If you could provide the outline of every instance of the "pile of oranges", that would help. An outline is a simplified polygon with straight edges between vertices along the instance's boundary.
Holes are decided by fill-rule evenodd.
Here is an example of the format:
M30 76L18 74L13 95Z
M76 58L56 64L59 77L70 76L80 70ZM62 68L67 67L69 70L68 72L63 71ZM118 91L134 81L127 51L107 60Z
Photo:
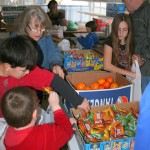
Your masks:
M98 79L95 83L94 81L90 86L87 86L84 82L80 82L75 86L76 90L92 90L105 89L114 88L118 88L119 86L115 81L114 83L114 78L110 76L108 77L105 79L106 78L102 78Z

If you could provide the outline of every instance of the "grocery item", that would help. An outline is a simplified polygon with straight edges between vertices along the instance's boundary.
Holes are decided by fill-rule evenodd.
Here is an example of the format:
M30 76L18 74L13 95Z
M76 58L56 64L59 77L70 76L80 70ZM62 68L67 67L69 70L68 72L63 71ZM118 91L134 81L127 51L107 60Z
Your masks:
M99 111L88 113L85 112L76 116L79 129L82 136L86 143L90 143L90 142L94 143L99 142L111 140L122 139L126 137L134 137L136 132L136 128L138 116L138 111L131 108L131 111L129 111L122 109L117 109L114 104L114 106L113 107L109 107L101 111Z

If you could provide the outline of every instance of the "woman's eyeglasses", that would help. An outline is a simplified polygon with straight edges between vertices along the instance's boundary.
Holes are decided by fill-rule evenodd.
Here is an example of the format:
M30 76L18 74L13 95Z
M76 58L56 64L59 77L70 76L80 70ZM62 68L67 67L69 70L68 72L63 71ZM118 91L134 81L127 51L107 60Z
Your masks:
M36 33L40 31L43 32L45 31L45 28L36 28L32 29L28 24L28 28L34 33Z

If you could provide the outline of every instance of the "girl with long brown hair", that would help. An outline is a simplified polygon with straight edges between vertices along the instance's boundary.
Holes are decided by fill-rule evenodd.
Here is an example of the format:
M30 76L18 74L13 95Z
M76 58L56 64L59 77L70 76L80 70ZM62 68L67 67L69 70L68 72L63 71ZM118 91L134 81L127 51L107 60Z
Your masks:
M116 15L112 23L112 31L109 37L107 37L104 43L104 69L111 72L115 72L133 78L137 77L135 73L130 71L132 62L132 56L134 48L133 31L133 26L132 21L129 15L121 13Z

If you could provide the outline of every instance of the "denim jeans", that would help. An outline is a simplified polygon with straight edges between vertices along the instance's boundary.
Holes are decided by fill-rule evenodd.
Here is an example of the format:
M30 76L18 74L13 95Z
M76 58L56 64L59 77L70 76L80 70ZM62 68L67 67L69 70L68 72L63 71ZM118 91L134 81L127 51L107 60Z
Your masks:
M150 76L142 76L141 80L141 84L142 92L142 94L149 83L150 81Z

